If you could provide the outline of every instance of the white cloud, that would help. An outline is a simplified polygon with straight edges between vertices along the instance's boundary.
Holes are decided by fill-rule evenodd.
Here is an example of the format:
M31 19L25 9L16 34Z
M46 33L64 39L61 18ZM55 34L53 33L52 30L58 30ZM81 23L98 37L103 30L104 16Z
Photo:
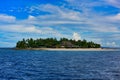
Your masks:
M73 20L80 20L80 12L75 11L65 8L56 6L49 4L45 4L47 5L43 5L35 6L31 7L32 11L37 10L43 11L51 13L52 14L46 15L44 15L44 17L42 16L40 17L45 19L46 17L47 19L51 18L51 19L55 18L57 21L57 19L62 20L60 19Z
M100 24L99 24L95 25L96 26L89 28L92 30L99 32L110 32L119 33L120 31L118 27L117 26L109 25L106 24L105 26Z
M1 25L0 30L6 32L10 32L19 33L20 34L25 33L29 35L30 34L34 34L32 35L36 34L34 35L41 37L42 36L46 37L45 36L49 37L53 36L51 37L56 37L61 38L59 37L64 37L65 35L61 33L57 30L52 29L54 28L46 27L38 27L33 25L19 24L18 25L14 24L10 25L11 24L7 25Z
M119 47L119 44L118 46L116 42L108 42L107 41L106 46L111 47Z
M34 24L38 24L40 21L40 25L45 26L56 26L56 25L58 26L62 24L63 25L68 25L66 26L71 27L71 24L73 28L74 25L79 25L77 26L84 24L89 26L86 27L81 27L86 30L90 30L102 32L120 32L120 31L113 23L111 26L111 22L109 18L108 17L99 15L92 13L88 10L87 9L87 13L90 14L86 16L86 15L83 14L85 13L81 14L82 13L71 9L67 9L63 7L59 7L54 5L48 4L43 5L33 6L32 8L33 12L34 10L38 10L43 11L51 13L50 14L34 17L36 19L33 21L28 21ZM71 1L67 0L71 3L73 3L71 2L77 3L73 5L75 5L80 2L81 1L77 1L77 2L73 0L69 0ZM81 7L77 6L80 8L85 7L83 6L79 6ZM88 6L93 6L93 4L92 4ZM85 0L84 3L86 2ZM87 2L86 4L88 4ZM89 24L91 25L88 25Z
M0 28L1 31L16 32L28 32L37 33L41 33L41 30L38 29L34 26L29 26L28 28L28 25L1 25Z
M116 21L120 21L120 13L117 14L112 16L108 16L107 18L114 22Z
M24 33L30 33L34 34L35 33L43 35L47 34L48 35L56 35L60 36L63 34L61 34L57 31L49 27L44 27L42 28L31 25L4 25L0 27L1 32L2 31L11 32Z
M90 15L88 16L82 15L85 13L81 14L82 13L71 9L63 8L65 7L59 7L54 5L48 4L44 4L46 5L39 5L31 7L32 11L38 10L39 11L43 11L48 12L51 14L36 16L37 17L30 15L29 15L28 19L19 21L16 22L19 24L26 24L24 25L28 24L32 25L36 24L34 25L47 26L58 26L62 24L63 26L63 24L67 26L68 26L68 28L75 25L78 25L79 28L79 25L84 24L90 24L90 27L89 25L86 27L81 27L87 30L92 30L102 32L118 32L120 31L116 26L112 25L110 25L110 19L109 19L104 16L103 16L98 15L97 17L95 13L95 15L88 11L86 12ZM115 17L113 18L119 19L119 15L118 15ZM69 1L73 1L75 0L71 0ZM83 7L78 7L81 8ZM78 2L80 2L79 0ZM104 21L103 19L104 17Z
M74 32L73 35L73 40L77 41L81 39L81 37L78 33Z
M16 19L16 17L3 14L0 14L0 21L5 22L14 22Z
M10 16L2 14L0 16L0 21L2 21L3 23L3 21L7 23L8 22L11 24L0 24L0 31L9 32L25 33L34 33L32 34L37 33L43 35L47 34L50 35L55 35L62 36L62 34L61 34L57 31L49 27L47 27L43 25L43 28L40 27L40 24L39 19L40 21L39 17L34 17L36 16L29 15L28 19L24 20L15 20L17 19L13 16ZM45 24L46 24L46 20L45 22L42 23ZM37 25L39 26L36 26Z
M15 20L17 19L13 16L4 15L0 15L0 21L8 22L12 22L11 23L10 25L4 24L5 25L0 25L0 29L1 31L12 32L17 32L22 33L27 32L29 33L48 34L48 37L51 34L53 34L53 37L56 37L58 35L61 37L66 37L66 35L69 39L70 37L72 38L70 34L73 33L73 39L77 40L81 39L81 35L77 33L79 32L83 33L88 31L89 32L93 32L95 36L97 34L95 33L100 33L101 35L106 33L106 34L110 32L115 33L120 33L120 29L115 25L111 23L117 20L119 21L120 19L120 14L118 14L114 16L105 16L97 14L96 14L90 10L91 8L92 6L96 6L97 3L91 4L93 3L85 3L90 1L87 1L83 0L84 3L80 2L80 0L69 0L69 1L73 2L71 1L75 2L74 6L76 5L82 12L76 11L77 10L67 8L63 6L57 6L49 4L39 5L31 7L31 11L33 11L33 13L36 9L38 13L38 11L48 12L48 14L41 15L35 16L30 15L29 14L28 19L22 20ZM64 27L70 30L67 31L65 30L61 31L58 29L54 29L58 27L60 27L60 28ZM94 41L99 42L101 42L102 37L101 39L94 40ZM78 7L79 3L81 3L80 6L79 5ZM99 35L96 36L99 38ZM14 24L12 23L14 20ZM74 28L79 27L76 29ZM92 40L92 39L93 38L89 39ZM90 8L88 8L89 6ZM54 28L51 28L52 27ZM73 28L70 28L71 27ZM85 31L82 31L83 30Z
M29 14L28 20L35 20L36 18L34 16L30 15Z
M107 3L115 7L120 8L120 0L106 0L104 1L109 2Z

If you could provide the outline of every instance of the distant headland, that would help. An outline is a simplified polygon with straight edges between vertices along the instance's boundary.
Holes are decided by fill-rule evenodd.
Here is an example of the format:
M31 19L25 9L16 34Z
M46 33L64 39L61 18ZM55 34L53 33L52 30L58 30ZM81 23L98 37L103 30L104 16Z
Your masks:
M42 39L42 38L34 40L35 39L29 38L31 39L24 39L20 41L18 41L16 45L16 49L31 49L32 51L32 49L36 50L40 49L38 50L51 49L61 49L59 50L64 49L76 49L74 50L79 49L100 49L101 47L101 45L93 42L91 41L89 42L84 39L85 40L78 40L78 41L70 39L64 38L60 38L62 39L58 40L55 38L50 38Z

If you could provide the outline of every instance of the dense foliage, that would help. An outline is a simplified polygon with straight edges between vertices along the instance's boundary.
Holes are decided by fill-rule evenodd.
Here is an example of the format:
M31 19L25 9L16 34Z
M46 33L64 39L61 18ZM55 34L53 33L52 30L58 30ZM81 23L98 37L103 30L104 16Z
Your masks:
M35 39L30 38L32 39L25 39L27 40L23 39L22 41L18 41L16 45L16 48L23 48L21 49L30 48L99 48L102 46L99 44L97 44L91 41L92 42L88 42L85 40L80 40L76 41L71 39L70 40L66 38L62 38L59 40L55 39L57 38L53 38L41 39L42 38L38 39L34 40Z

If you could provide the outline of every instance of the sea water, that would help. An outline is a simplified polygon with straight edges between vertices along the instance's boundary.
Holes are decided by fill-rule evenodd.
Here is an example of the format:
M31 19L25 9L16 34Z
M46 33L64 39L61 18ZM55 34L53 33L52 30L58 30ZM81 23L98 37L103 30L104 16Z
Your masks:
M4 49L0 49L0 80L120 80L120 51L44 51L26 50L22 50Z

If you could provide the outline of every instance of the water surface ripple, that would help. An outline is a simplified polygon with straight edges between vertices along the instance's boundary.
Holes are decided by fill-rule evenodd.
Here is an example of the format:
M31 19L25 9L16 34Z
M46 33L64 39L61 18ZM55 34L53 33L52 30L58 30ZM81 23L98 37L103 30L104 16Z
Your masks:
M120 51L44 51L20 50L4 49L0 49L0 80L120 80Z

